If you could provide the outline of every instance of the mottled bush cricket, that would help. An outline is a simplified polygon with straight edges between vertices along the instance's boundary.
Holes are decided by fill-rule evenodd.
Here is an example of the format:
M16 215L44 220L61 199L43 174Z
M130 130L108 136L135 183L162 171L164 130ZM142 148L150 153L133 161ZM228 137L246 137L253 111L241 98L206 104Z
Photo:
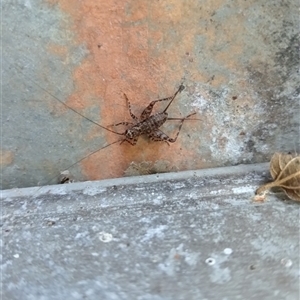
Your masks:
M139 118L134 115L131 110L131 105L125 93L124 95L128 106L129 112L134 122L135 123L125 122L121 122L113 125L116 126L121 125L130 126L125 132L120 134L125 136L125 139L120 142L122 143L126 141L132 145L136 144L139 136L144 134L148 136L151 141L165 141L169 146L169 143L174 143L178 136L184 121L191 116L197 114L195 113L190 114L183 118L168 118L167 110L175 98L177 94L183 90L185 86L181 85L180 86L173 96L153 101L146 107ZM164 133L159 129L167 120L180 120L181 122L177 133L175 138L171 138ZM151 115L154 105L159 102L171 100L170 101L166 108L162 112Z
M130 102L125 93L124 96L128 106L129 113L132 119L132 122L122 122L112 125L115 127L122 125L127 127L124 132L119 132L110 127L105 127L82 114L70 106L65 103L46 89L30 78L28 79L41 89L63 105L77 114L101 128L107 131L123 137L123 138L106 145L89 154L66 168L68 169L89 157L99 151L111 146L112 145L118 143L122 144L126 141L133 146L137 143L139 136L143 135L147 135L151 141L158 141L166 142L169 146L169 143L174 143L178 137L183 124L185 120L196 120L194 119L188 119L196 113L189 114L185 117L169 118L167 111L170 106L178 94L184 90L184 86L181 84L173 96L152 101L143 111L138 118L132 111ZM160 127L168 120L176 120L180 121L178 131L173 139L160 130ZM161 112L151 115L154 105L159 102L163 102L164 101L169 101L165 109ZM59 182L63 183L69 181L68 178L64 178ZM22 71L19 67L14 65L14 67L22 73ZM53 178L47 182L51 182L54 178Z

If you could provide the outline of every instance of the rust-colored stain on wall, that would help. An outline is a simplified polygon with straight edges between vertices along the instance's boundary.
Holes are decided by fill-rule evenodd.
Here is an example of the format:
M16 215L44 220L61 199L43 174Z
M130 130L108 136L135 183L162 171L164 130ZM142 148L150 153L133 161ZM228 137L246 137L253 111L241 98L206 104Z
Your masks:
M83 1L51 0L51 4L57 7L71 18L71 29L78 45L84 45L89 52L72 74L75 88L66 103L77 110L83 111L96 106L100 106L99 122L105 126L124 121L131 121L123 94L127 93L132 105L133 111L137 116L153 100L172 95L182 81L186 86L185 91L174 101L169 111L171 116L182 117L193 111L197 112L198 121L186 121L177 141L169 146L163 142L155 143L141 137L136 145L132 146L127 143L113 145L100 151L81 162L82 171L88 179L99 179L123 176L131 163L167 161L177 170L194 169L240 163L266 161L268 153L266 143L273 144L274 135L268 130L276 130L276 124L272 124L272 114L277 113L284 115L289 113L280 106L264 105L265 97L271 101L276 98L279 91L274 91L272 96L266 94L267 86L272 86L271 81L285 85L285 74L277 76L281 71L268 72L275 66L287 60L279 59L278 36L266 43L266 35L260 32L260 23L266 19L275 24L277 20L274 16L278 8L253 1L184 1ZM100 135L109 143L116 141L119 137L100 128L95 128L86 135L86 139L91 140ZM264 77L260 70L264 64L268 78L258 94L254 81L260 83ZM172 120L161 129L172 137L177 133ZM50 44L49 51L62 55L64 49ZM273 107L274 112L267 112L270 117L267 123L262 117L266 114L266 107ZM161 110L165 105L158 105L156 111ZM278 51L270 50L275 44ZM120 132L126 130L119 127ZM280 30L285 31L284 25Z
M5 166L9 165L13 163L14 155L14 153L10 151L2 149L0 149L0 164L1 166Z
M126 93L131 102L135 114L139 115L146 106L153 100L164 97L171 96L182 81L186 71L183 65L191 70L193 61L187 53L192 53L195 32L200 30L194 27L186 35L186 28L179 25L189 21L193 12L193 4L184 4L177 1L165 3L161 1L90 1L76 2L76 6L73 1L62 0L51 2L56 4L73 18L75 31L79 43L85 44L90 53L73 74L76 90L74 94L69 97L67 104L77 110L88 107L90 97L99 99L101 107L100 124L107 125L130 120L130 116L122 93ZM189 128L196 128L196 121L186 121L184 127L177 141L170 146L162 142L151 142L140 137L137 144L133 146L127 143L113 145L96 153L80 163L84 172L89 179L99 179L123 176L131 162L136 162L165 160L175 167L182 170L203 167L194 150L194 141L188 138ZM88 136L91 140L94 134L99 135L99 131L104 133L108 144L121 137L97 128ZM181 117L185 116L178 109L177 98L170 109L174 117ZM163 129L172 138L176 133L177 127L172 126L173 130L168 130L168 123ZM195 70L193 76L203 78ZM155 111L161 110L164 106L159 104ZM121 126L117 128L121 132L126 129Z

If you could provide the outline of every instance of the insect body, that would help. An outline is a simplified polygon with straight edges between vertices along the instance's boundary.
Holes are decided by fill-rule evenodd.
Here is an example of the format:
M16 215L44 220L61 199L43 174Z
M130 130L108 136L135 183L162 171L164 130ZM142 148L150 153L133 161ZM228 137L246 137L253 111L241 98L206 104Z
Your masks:
M134 121L134 123L126 122L122 122L114 125L116 126L121 125L131 125L124 133L115 133L126 136L122 142L126 141L132 145L136 144L139 136L145 134L153 141L163 141L167 143L167 144L175 142L178 136L181 129L183 123L186 119L195 114L195 112L183 118L168 118L167 110L170 105L173 101L178 93L179 93L185 88L182 84L172 97L165 98L153 101L146 107L139 118L134 115L131 110L131 105L125 93L124 95L128 105L130 115ZM171 138L164 133L158 129L168 120L181 120L179 128L175 138ZM158 113L151 115L153 107L158 102L165 101L170 100L169 104L167 106L163 112Z

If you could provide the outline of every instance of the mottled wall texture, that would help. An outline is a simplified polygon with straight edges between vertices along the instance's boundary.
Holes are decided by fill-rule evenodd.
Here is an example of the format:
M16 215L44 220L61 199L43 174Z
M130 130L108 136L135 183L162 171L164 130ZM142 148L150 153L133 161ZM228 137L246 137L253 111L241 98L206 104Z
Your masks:
M208 168L227 165L246 164L268 161L274 151L299 151L299 1L229 0L128 0L40 0L14 1L2 0L3 30L2 34L3 56L2 81L2 138L1 142L2 188L7 188L49 184L56 181L61 171L68 169L77 180L90 180L121 177L126 175ZM76 162L99 148L120 139L118 135L106 131L61 104L58 100L98 123L105 126L131 120L123 93L130 99L134 114L139 115L151 100L171 96L183 81L186 88L170 106L169 113L170 117L182 117L195 111L197 120L185 121L177 142L169 146L162 142L151 142L142 136L134 147L127 143L110 145L71 167ZM179 122L169 120L161 129L171 137L175 136ZM154 111L161 111L167 103L159 103ZM124 126L110 127L121 132L125 130Z

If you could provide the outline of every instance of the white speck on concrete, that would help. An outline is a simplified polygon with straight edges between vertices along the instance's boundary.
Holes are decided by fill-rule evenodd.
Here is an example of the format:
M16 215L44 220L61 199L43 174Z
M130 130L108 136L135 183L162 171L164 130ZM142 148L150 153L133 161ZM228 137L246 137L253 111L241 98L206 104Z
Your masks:
M111 242L113 238L112 234L104 232L100 232L99 235L100 242L101 241L105 243Z
M223 250L224 254L228 255L232 254L233 250L230 248L226 248Z
M285 258L281 260L281 264L283 265L287 268L291 267L293 263L292 264L292 260Z
M148 229L146 233L142 239L141 242L144 242L149 240L153 238L154 237L163 238L164 236L164 232L162 232L168 228L168 226L166 225L161 225L155 228L152 228Z
M15 258L19 258L19 254L15 254L13 255Z

